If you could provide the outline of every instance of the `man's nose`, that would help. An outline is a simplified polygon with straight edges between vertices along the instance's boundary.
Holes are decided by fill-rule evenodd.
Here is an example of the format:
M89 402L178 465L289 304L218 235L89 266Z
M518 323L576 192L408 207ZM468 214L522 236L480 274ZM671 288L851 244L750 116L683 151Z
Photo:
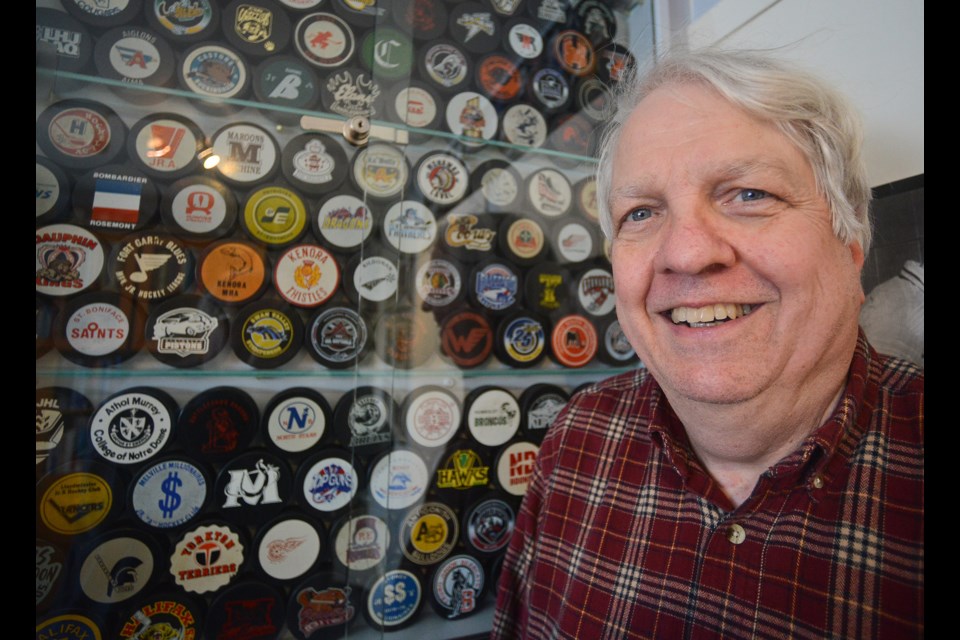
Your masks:
M714 211L709 203L701 202L686 202L670 209L662 229L656 256L656 266L659 271L693 275L732 265L736 258L736 252L728 240L729 228L721 213Z

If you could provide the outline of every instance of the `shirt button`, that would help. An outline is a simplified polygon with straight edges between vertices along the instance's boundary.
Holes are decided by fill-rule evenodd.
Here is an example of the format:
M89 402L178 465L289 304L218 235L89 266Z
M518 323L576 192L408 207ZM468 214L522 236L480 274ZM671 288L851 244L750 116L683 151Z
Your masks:
M727 538L732 544L739 545L745 540L746 535L743 527L738 524L732 524L727 531Z
M812 482L813 487L817 489L821 489L824 484L822 477L818 475L813 477Z

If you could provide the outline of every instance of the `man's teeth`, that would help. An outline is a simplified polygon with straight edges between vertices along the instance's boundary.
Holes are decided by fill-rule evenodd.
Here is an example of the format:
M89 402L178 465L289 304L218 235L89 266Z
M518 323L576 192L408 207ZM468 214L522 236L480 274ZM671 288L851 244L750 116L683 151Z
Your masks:
M672 321L676 324L687 323L693 326L700 326L717 321L736 319L749 314L752 310L752 306L748 304L720 303L698 307L675 307L671 312Z

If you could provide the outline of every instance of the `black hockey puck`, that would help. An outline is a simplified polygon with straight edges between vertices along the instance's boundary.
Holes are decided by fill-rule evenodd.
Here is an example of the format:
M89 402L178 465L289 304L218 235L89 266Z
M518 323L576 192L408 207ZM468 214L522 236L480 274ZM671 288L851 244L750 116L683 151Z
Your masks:
M140 232L120 238L112 248L108 266L114 286L122 293L145 303L158 302L182 293L192 286L194 271L194 257L191 249L180 240L167 233Z
M349 168L347 156L340 143L330 136L320 133L306 133L295 137L285 144L282 155L281 168L284 177L292 186L309 195L314 196L337 192L346 178Z
M228 43L244 55L254 58L277 55L283 53L289 45L292 35L292 26L286 11L277 3L272 0L233 0L223 8L221 20L222 31Z
M236 223L238 207L236 198L232 190L220 181L201 175L180 178L164 190L161 200L161 218L165 226L172 233L191 241L210 241L224 236L232 231Z
M94 50L94 61L99 77L121 82L121 86L109 85L110 89L125 100L139 104L156 104L168 98L163 92L150 90L154 88L172 88L177 65L173 48L158 32L146 27L129 25L116 27L98 38Z
M153 308L146 324L146 346L150 353L159 361L174 367L183 368L198 366L215 358L225 346L229 336L229 321L221 305L211 298L187 293L165 301Z
M285 250L277 257L273 272L276 292L287 302L299 308L311 309L327 303L340 288L340 268L336 259L325 248L315 244L296 244Z
M279 392L270 399L263 412L261 420L261 438L269 447L283 456L297 460L313 450L325 445L332 437L332 410L328 402L319 391L306 387L296 387Z
M270 282L270 268L266 252L261 248L248 241L240 240L222 240L208 246L197 261L197 281L202 291L208 294L221 303L231 305L241 305L257 299Z
M124 149L127 131L125 123L112 109L101 103L83 99L65 99L48 107L38 116L36 128L37 144L47 157L61 165L73 169L89 169L111 163Z
M71 300L56 317L54 332L54 344L58 352L71 362L88 367L109 367L128 360L138 353L144 343L144 326L146 319L146 310L142 303L113 292L89 292Z
M220 516L233 523L240 525L254 526L278 515L283 508L293 500L293 474L289 465L280 455L263 450L251 448L225 462L220 468L214 489L215 506Z
M63 169L53 162L45 157L36 155L36 225L47 224L59 221L67 214L69 205L71 201L72 181Z
M153 181L140 171L121 164L102 165L87 173L78 180L73 195L74 213L84 225L107 234L123 234L144 229L152 223L158 210L159 194Z
M231 345L237 357L251 366L260 369L274 369L289 362L298 355L303 344L305 331L301 317L295 307L283 301L271 299L263 299L252 302L240 309L231 326Z
M45 296L62 297L72 295L85 290L92 290L96 288L104 271L105 257L104 245L96 235L79 226L67 224L53 224L36 229L36 292Z
M307 324L307 343L311 356L322 365L331 369L343 369L356 366L363 360L370 347L370 332L366 322L360 314L350 307L340 305L323 307L314 314Z
M266 129L252 122L237 122L226 125L217 131L211 138L211 147L220 160L215 169L221 180L234 187L247 188L269 181L280 167L280 154L279 147L275 139Z
M493 347L494 333L488 321L482 314L469 310L462 309L453 312L444 319L441 329L441 343L442 353L460 368L473 368L484 364L490 357Z
M500 361L513 368L526 368L531 367L542 361L549 351L550 324L547 318L538 313L521 310L507 315L498 323L494 345L495 353Z
M227 386L216 386L194 395L181 409L177 423L177 441L190 455L206 462L219 465L244 452L253 440L259 427L259 410L256 402L249 393L239 388Z
M167 180L176 180L197 172L200 162L199 155L205 144L205 135L194 122L183 116L171 113L156 113L144 117L131 127L127 143L127 154L141 170L151 177Z

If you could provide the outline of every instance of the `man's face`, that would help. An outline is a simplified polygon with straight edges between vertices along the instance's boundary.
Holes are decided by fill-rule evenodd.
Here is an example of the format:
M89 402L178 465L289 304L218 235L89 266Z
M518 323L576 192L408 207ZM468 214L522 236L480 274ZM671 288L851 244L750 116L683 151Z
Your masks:
M632 346L671 398L726 404L748 400L770 390L801 398L804 384L812 384L828 368L846 370L856 340L857 318L863 295L858 277L864 259L859 245L845 246L833 235L827 202L817 191L813 171L801 152L772 125L753 118L708 89L694 84L677 84L659 88L642 101L626 122L615 154L610 202L614 229L612 256L618 315Z

